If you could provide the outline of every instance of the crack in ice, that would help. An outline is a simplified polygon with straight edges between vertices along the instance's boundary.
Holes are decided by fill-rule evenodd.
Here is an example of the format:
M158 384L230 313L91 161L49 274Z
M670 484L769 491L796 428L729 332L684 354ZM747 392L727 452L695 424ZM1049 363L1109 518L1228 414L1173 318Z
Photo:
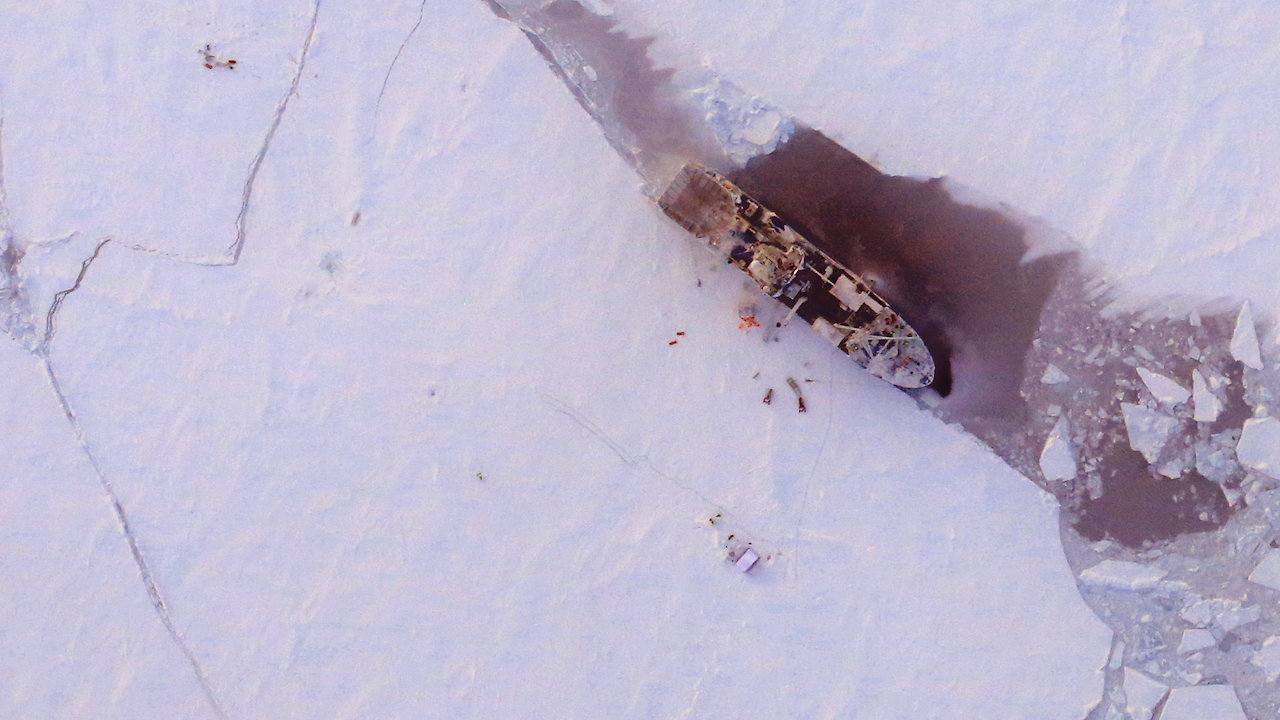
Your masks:
M639 460L631 457L610 436L588 419L562 401L552 396L544 394L543 400L558 412L568 417L577 424L598 438L616 455L628 466L635 467L639 466Z
M218 718L227 717L200 663L178 631L138 543L127 513L88 444L84 431L69 402L54 369L48 353L48 345L53 336L55 316L66 296L79 288L90 266L111 238L106 238L97 245L92 255L83 262L73 287L57 293L47 315L43 342L37 341L33 313L20 281L19 270L22 254L14 242L4 188L2 142L3 117L0 113L0 246L4 247L0 260L0 278L5 281L4 291L9 305L3 318L4 330L40 358L55 396L93 470L110 501L154 610L171 638L192 668L198 683L210 707Z
M39 354L54 392L75 434L77 440L112 505L153 608L173 641L188 661L211 708L220 719L227 717L200 663L177 629L149 566L141 550L127 514L119 498L89 445L83 429L62 388L46 350L42 348Z
M421 24L424 16L426 0L422 0L419 9L419 15L414 25L403 39L384 76L375 106L373 121L373 134L376 136L380 106L393 70L406 46Z
M235 238L222 256L192 256L169 252L137 244L119 243L124 247L143 254L192 265L211 267L222 267L238 265L246 239L247 216L256 179L292 97L296 96L316 30L320 5L320 0L315 1L307 34L300 52L297 69L288 90L277 104L272 121L260 146L249 166L249 173L243 186L240 206L235 221ZM3 156L0 152L0 245L6 244L10 237L3 182ZM3 128L3 116L0 112L0 132Z
M705 503L724 511L724 505L714 501L692 487L684 484L674 476L670 475L658 468L647 454L632 458L611 436L590 420L563 401L551 395L543 394L543 401L549 406L589 432L602 442L628 467L646 469L663 478L679 489L696 496Z
M260 147L251 164L249 174L243 188L242 200L239 212L235 223L236 239L228 249L230 255L229 262L215 263L210 264L234 265L238 263L245 241L247 215L256 178L263 163L272 141L280 125L291 98L296 95L301 80L309 50L315 35L320 4L320 0L316 0L308 32L302 47L296 72L289 89L277 105L273 120Z
M80 287L91 265L111 238L104 238L84 262L72 287L57 293L46 316L43 342L36 342L33 313L20 285L18 267L22 257L13 240L3 173L3 112L0 106L0 246L3 250L0 272L10 304L4 319L5 330L20 341L25 339L28 349L40 357L53 391L82 449L111 504L154 610L172 640L188 662L210 707L219 719L227 716L199 661L178 630L140 547L127 513L91 448L83 429L61 385L48 353L48 346L54 335L56 316L65 298ZM315 36L320 2L316 0L308 30L298 62L298 67L288 90L277 105L273 120L259 149L251 163L235 225L236 237L224 258L217 259L187 257L132 244L124 246L132 250L185 263L209 266L237 265L245 243L247 215L255 181L291 98L296 95L310 48Z
M98 257L103 247L113 240L109 236L99 242L91 255L82 262L81 268L72 286L55 294L46 316L45 332L43 342L46 347L50 344L55 333L56 325L56 316L62 304L67 296L79 289L91 265Z
M3 133L4 125L4 117L1 105L0 107L0 245L7 246L11 239L12 235L7 204L7 196L4 179Z
M77 278L71 287L56 294L46 317L43 343L37 344L32 340L30 349L40 357L53 391L81 447L111 504L154 610L172 640L188 662L210 707L219 719L227 716L199 660L178 631L148 563L141 549L127 513L89 444L84 431L61 385L48 353L48 346L54 335L56 316L65 298L80 287L91 265L111 238L104 238L95 248L91 256L84 260ZM307 35L302 47L297 69L289 89L277 105L272 123L251 165L243 190L241 205L235 222L236 239L228 249L228 257L216 259L186 257L134 244L124 244L127 249L184 263L208 266L237 265L245 243L247 214L255 181L291 98L297 93L309 50L315 35L320 2L316 0ZM21 256L14 245L4 189L2 141L0 143L0 244L3 248L3 276L9 285L7 289L17 307L11 307L5 320L6 330L17 337L15 330L30 330L22 335L34 335L34 327L14 328L14 316L17 312L25 326L32 326L32 314L18 286L17 266ZM0 142L3 138L3 114L0 112Z
M1084 720L1105 720L1115 717L1113 707L1117 702L1117 696L1123 688L1125 673L1123 662L1123 656L1125 644L1120 633L1113 632L1112 640L1106 661L1103 667L1103 685L1099 702L1085 715Z
M792 551L796 559L791 566L791 576L787 587L794 588L800 583L799 564L799 550L801 533L811 487L822 457L829 439L834 413L834 384L828 384L828 417L823 437L809 474L806 480L793 536ZM796 393L799 400L801 412L805 409L804 402L797 385L792 379L788 377L788 382ZM834 374L834 359L837 354L833 351L829 355L828 378L832 378Z

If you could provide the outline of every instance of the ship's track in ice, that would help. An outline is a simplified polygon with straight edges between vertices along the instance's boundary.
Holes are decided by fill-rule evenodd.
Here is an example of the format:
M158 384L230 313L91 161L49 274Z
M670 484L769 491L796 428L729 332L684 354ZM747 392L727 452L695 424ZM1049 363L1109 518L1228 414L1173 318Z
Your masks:
M866 281L834 260L723 176L696 163L688 163L680 172L657 201L664 212L687 230L727 255L727 261L745 271L767 294L791 309L788 317L799 316L866 370L900 388L921 388L933 382L935 368L933 359L921 337L871 289Z

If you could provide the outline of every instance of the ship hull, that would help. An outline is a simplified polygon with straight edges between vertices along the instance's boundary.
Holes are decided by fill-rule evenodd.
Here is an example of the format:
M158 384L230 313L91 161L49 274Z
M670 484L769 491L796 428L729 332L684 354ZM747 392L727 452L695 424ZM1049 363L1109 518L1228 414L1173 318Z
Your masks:
M788 317L798 316L862 367L899 388L927 387L934 379L935 363L923 340L872 288L870 283L840 264L719 173L691 162L680 171L657 201L665 213L691 233L705 240L756 282L764 293L791 309Z

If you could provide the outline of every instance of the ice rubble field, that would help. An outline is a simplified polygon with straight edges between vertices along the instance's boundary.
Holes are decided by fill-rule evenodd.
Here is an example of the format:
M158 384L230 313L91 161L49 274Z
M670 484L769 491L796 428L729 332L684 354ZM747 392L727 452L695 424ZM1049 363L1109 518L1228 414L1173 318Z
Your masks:
M298 2L159 10L143 2L101 11L65 4L53 12L8 2L0 28L4 201L36 330L18 339L38 344L53 293L68 288L101 238L113 238L63 305L47 353L77 423L67 421L39 357L15 340L3 344L5 421L0 536L0 701L10 717L215 717L192 668L153 610L110 500L78 441L77 427L126 512L175 627L226 715L233 718L638 717L1081 718L1098 699L1111 634L1081 601L1057 540L1057 516L1034 487L969 438L917 410L905 396L866 375L801 325L784 329L777 344L738 327L743 278L716 265L638 191L638 181L521 34L478 2L429 3L388 79L386 70L420 15L417 4L321 3L300 79L249 193L241 262L227 266L249 169L297 72L315 7ZM718 71L901 174L940 174L1049 220L1143 291L1246 295L1260 314L1275 313L1276 165L1274 19L1241 3L1165 10L1060 3L781 8L761 0L725 5L659 0L614 8L668 38L653 53L703 52ZM730 533L769 558L746 576L724 560ZM205 69L200 51L206 44L239 67ZM802 380L809 413L797 413L786 377Z

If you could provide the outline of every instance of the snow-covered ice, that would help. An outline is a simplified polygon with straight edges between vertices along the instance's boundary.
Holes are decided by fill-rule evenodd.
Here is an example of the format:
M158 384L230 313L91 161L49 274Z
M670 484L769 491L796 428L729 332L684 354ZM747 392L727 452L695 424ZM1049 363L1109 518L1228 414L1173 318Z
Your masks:
M246 191L246 168L253 166L298 71L298 54L311 29L311 3L168 3L162 11L144 2L114 4L108 13L87 2L49 6L6 2L0 32L0 83L3 88L5 184L13 232L29 241L50 240L73 233L98 238L114 234L123 242L172 255L224 263L235 241ZM205 46L219 61L236 60L235 67L205 68Z
M487 716L712 714L761 717L858 706L883 717L948 715L1078 717L1099 687L1098 667L1109 633L1076 595L1057 541L1056 514L1044 512L1036 489L964 437L919 414L904 397L837 364L821 341L766 345L737 329L732 286L707 299L678 262L651 296L610 295L688 245L639 197L596 210L590 199L563 203L574 179L536 183L536 169L489 175L464 151L452 160L473 188L367 197L360 231L338 222L310 240L297 194L272 178L262 225L290 240L245 258L232 275L118 252L104 254L90 283L65 307L54 356L89 436L134 513L185 633L234 714L261 710L275 717L310 716L341 702L375 713L432 701L440 716L481 708ZM469 194L500 199L512 229L502 262L473 262L471 248L504 241L450 219L443 237L405 246L379 228L380 218L409 217L424 198L438 218L465 218ZM746 531L768 539L775 551L747 576L724 576L717 533ZM806 361L821 384L810 385L810 413L758 401L766 386L802 370ZM624 199L633 176L602 147L594 155L601 191ZM141 274L163 308L117 299ZM548 91L545 106L563 114L564 152L575 144L572 109ZM531 56L509 82L536 86L542 70ZM293 154L307 132L283 130L279 152ZM607 314L575 305L583 291L613 307ZM561 222L552 236L550 209L582 220ZM601 253L601 236L628 246ZM710 527L704 507L730 519ZM253 647L219 641L253 634ZM567 683L584 664L600 672ZM777 689L764 702L755 690L770 683ZM883 404L875 418L863 414L868 401ZM910 693L890 690L909 675ZM523 135L512 125L510 151Z
M0 342L0 396L5 418L21 418L5 425L5 452L0 454L0 574L0 634L5 650L0 655L0 702L9 718L50 718L73 717L118 718L209 717L208 707L189 665L153 611L112 508L49 388L42 363L7 338Z
M803 328L768 334L737 326L743 290L644 199L637 180L520 31L481 4L357 3L265 5L9 8L0 43L0 237L7 244L5 312L28 323L0 358L7 376L5 575L24 579L0 593L0 636L14 651L0 668L0 698L17 716L210 717L219 703L229 717L796 717L800 716L1082 718L1098 699L1109 631L1081 600L1041 492L984 448L855 368ZM947 175L1062 228L1137 288L1184 293L1190 266L1198 293L1246 293L1271 314L1278 296L1270 273L1238 272L1274 258L1280 191L1254 168L1275 163L1273 61L1257 54L1276 23L1241 1L1174 9L1086 9L932 3L818 8L745 0L730 12L709 2L592 0L597 13L661 32L649 56L670 61L679 42L694 48L695 65L751 91L708 96L707 113L739 128L720 137L742 160L785 139L793 113L896 174ZM1106 560L1080 573L1082 585L1142 590L1172 586L1155 566ZM1123 415L1133 445L1154 462L1180 420L1130 404ZM1260 610L1207 599L1183 613L1225 629L1260 619ZM1177 689L1164 720L1209 702L1241 715L1219 687ZM1044 475L1076 475L1065 423L1039 455ZM1262 367L1248 305L1230 349L1251 368ZM745 576L725 560L725 545L750 537L761 559ZM1276 466L1257 424L1240 442L1255 471ZM798 377L810 410L759 400ZM1165 687L1125 670L1130 706ZM1146 386L1166 405L1187 400L1158 380ZM41 342L53 297L63 299L49 344ZM1192 375L1196 419L1207 422L1210 407ZM126 511L136 553L120 529Z
M303 54L313 6L297 4L271 24L246 15L225 28L196 25L153 51L111 62L91 97L42 126L41 115L58 95L5 61L4 172L19 246L77 230L92 240L112 236L60 309L48 356L76 424L66 419L38 361L15 344L6 416L30 432L6 434L19 513L8 554L34 582L8 592L5 633L31 652L7 669L6 703L19 717L87 706L108 717L209 717L200 676L229 717L781 717L860 713L883 717L1079 718L1097 700L1109 631L1082 601L1059 543L1058 520L1037 489L964 434L945 426L805 332L784 327L779 343L737 327L741 284L715 267L639 193L638 182L519 30L478 2L432 8L413 34L419 6L321 5L314 44ZM191 83L252 83L258 67L269 95L198 89L244 107L246 130L192 130L204 116L181 114ZM121 13L98 28L87 13L59 18L98 57L110 56L112 36L138 49L164 20ZM181 646L168 636L76 432L120 500ZM78 118L102 119L137 97L152 130L133 143L121 133L67 137ZM745 576L723 558L727 535L753 538L761 561ZM811 410L759 400L788 377L801 378ZM84 259L67 244L49 288L69 288ZM244 253L229 263L250 167L258 168L244 211ZM241 64L207 70L198 51L209 41ZM238 33L270 48L275 64L234 48ZM289 100L259 168L253 161L284 98ZM82 43L44 35L31 42L69 50ZM178 166L206 159L217 182ZM152 191L181 176L167 200ZM305 58L296 96L288 85Z

